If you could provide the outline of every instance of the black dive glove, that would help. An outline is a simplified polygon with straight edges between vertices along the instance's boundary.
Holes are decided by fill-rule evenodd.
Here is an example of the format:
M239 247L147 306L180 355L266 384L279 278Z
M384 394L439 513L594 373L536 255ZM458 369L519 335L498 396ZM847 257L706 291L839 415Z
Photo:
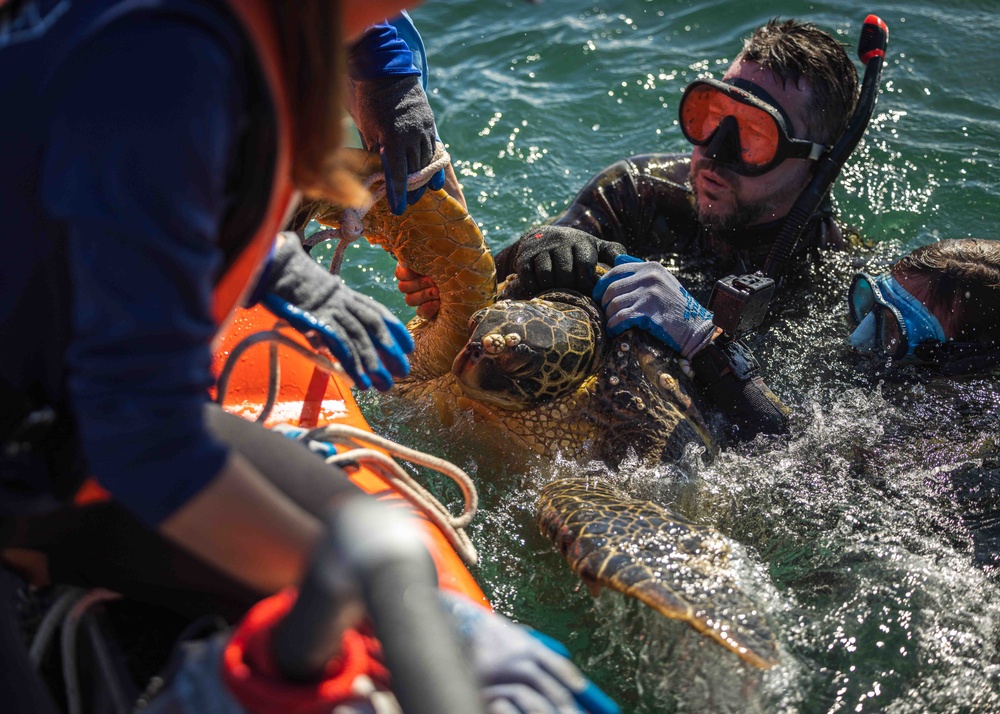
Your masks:
M622 244L602 240L578 229L561 226L541 226L528 231L519 238L515 246L514 267L523 288L532 295L553 288L573 289L589 296L596 283L595 269L598 262L613 265L616 257L627 252Z
M433 161L436 145L436 132L433 114L418 75L404 75L365 80L351 80L350 85L350 112L367 147L371 150L379 149L386 180L386 197L391 211L396 215L400 215L420 198L428 185L434 190L442 188L445 180L444 169L438 172L423 186L407 191L407 179L409 175L426 167Z
M304 333L315 332L359 388L366 389L373 385L383 391L393 387L392 375L405 377L409 372L409 364L405 354L413 351L414 343L405 326L384 307L372 299L349 288L340 279L324 269L305 252L297 235L289 232L282 235L265 279L263 303L272 313L287 320L294 327Z

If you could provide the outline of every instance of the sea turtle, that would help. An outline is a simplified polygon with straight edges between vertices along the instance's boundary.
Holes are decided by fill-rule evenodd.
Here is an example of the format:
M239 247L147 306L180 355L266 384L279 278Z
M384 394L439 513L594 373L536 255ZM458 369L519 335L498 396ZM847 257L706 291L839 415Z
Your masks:
M411 375L397 383L396 391L411 399L432 399L444 417L470 409L525 448L547 456L598 457L615 464L629 453L641 459L675 459L692 443L711 449L711 438L673 351L641 330L631 330L612 340L605 332L603 313L589 298L569 291L549 291L533 297L521 295L515 278L497 288L493 259L473 218L443 191L429 191L402 216L394 216L381 200L363 216L364 236L408 267L433 279L440 290L441 309L434 319L414 318L409 324L416 346L411 358ZM656 504L622 497L607 487L575 478L552 481L540 491L537 522L595 594L602 585L633 596L669 617L684 620L755 665L766 668L778 662L775 638L749 598L739 589L728 563L729 546L725 538L711 527L696 525ZM328 207L315 215L323 224L340 225L342 213ZM366 162L367 172L382 171L377 157Z

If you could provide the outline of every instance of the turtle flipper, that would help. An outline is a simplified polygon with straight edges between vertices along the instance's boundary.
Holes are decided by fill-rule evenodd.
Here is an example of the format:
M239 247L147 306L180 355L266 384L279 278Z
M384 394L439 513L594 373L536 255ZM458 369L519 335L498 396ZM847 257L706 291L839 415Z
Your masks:
M602 585L636 598L668 617L681 619L757 667L767 669L779 663L776 639L752 601L738 588L728 564L729 548L726 538L710 527L697 525L652 502L624 498L605 486L587 484L579 479L564 479L547 484L541 493L536 516L541 530L555 543L576 573L595 591Z

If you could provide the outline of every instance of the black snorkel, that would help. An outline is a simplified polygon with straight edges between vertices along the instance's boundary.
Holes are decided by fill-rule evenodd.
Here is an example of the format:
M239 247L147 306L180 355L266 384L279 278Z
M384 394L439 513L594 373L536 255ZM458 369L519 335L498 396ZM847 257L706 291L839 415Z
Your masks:
M858 45L858 55L866 67L858 102L844 132L831 149L820 159L815 175L803 190L788 214L769 254L762 271L744 276L729 276L718 281L713 290L708 307L714 312L714 322L729 336L734 338L753 330L761 324L767 311L776 283L780 280L803 232L841 172L843 166L865 133L876 103L888 37L887 25L877 16L872 14L865 19Z
M866 130L873 112L878 93L887 44L888 32L886 24L874 14L870 14L864 21L858 48L859 58L866 67L857 106L842 136L820 161L814 177L802 192L788 214L766 261L763 271L764 276L776 281L780 280L786 264L792 255L804 229L839 175L843 166L856 147Z

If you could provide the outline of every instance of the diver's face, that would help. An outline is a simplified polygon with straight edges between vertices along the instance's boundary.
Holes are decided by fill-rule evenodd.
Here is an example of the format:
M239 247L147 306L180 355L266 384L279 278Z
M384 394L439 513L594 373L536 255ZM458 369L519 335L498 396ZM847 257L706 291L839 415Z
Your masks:
M691 183L696 199L696 209L701 223L710 229L729 230L779 219L787 214L810 177L814 162L807 159L787 159L770 171L758 176L744 176L737 174L705 156L704 147L694 146L692 154ZM812 91L804 82L785 84L773 73L754 62L738 61L728 70L723 79L740 78L754 83L769 93L788 115L796 138L815 139L806 135L804 120L806 107Z
M848 296L849 317L854 327L850 337L851 345L860 353L892 357L894 362L902 364L918 361L914 353L915 346L923 344L942 344L955 337L955 331L952 318L953 311L942 308L936 299L936 284L931 276L919 273L909 275L893 274L873 278L865 273L858 273L852 281Z

